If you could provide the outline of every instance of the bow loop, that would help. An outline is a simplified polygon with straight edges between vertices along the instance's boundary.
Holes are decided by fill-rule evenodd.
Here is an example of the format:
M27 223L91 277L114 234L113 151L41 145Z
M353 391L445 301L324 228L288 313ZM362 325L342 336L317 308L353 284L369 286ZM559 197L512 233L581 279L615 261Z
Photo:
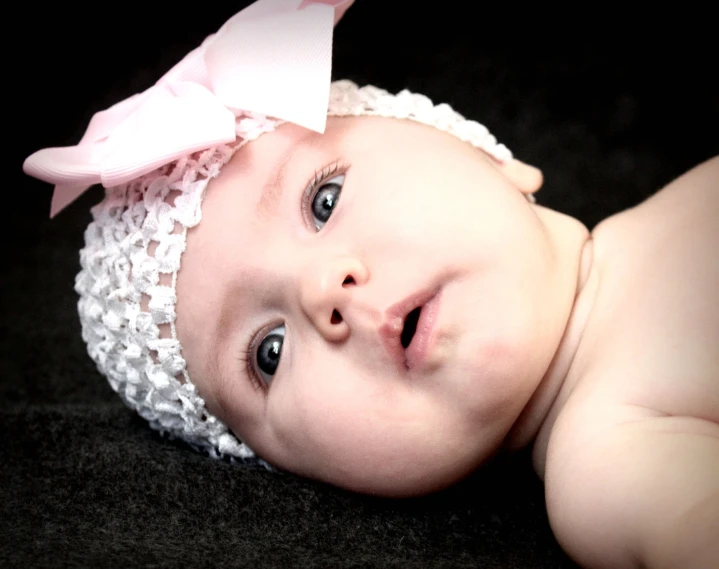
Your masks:
M193 152L233 141L235 134L233 113L224 106L204 87L195 83L181 82L174 84L172 90L158 86L152 88L142 106L122 123L107 139L106 144L109 148L108 156L102 162L101 182L104 187L112 187L126 183L159 167Z

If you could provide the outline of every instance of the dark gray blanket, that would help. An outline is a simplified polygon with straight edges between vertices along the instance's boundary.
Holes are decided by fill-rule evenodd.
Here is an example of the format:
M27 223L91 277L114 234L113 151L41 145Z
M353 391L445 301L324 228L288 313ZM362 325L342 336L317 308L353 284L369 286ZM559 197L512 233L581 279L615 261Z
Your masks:
M456 487L427 498L396 501L359 496L280 473L210 459L158 436L122 405L87 356L80 335L73 282L90 206L102 197L96 188L51 222L48 218L50 187L21 175L21 161L36 148L77 143L92 113L146 87L247 2L223 6L195 3L190 11L177 2L161 13L147 3L97 6L90 11L62 2L41 10L34 3L15 4L20 15L4 21L7 31L20 31L22 39L5 54L12 61L3 84L15 100L5 105L4 132L11 144L4 174L0 314L0 567L391 567L573 568L553 538L544 509L543 487L532 471L526 453L498 459ZM546 181L538 201L582 219L590 228L606 216L638 202L693 165L718 152L719 102L715 88L716 63L696 33L691 45L674 46L666 35L649 36L645 28L635 30L629 42L607 28L596 42L570 40L539 22L531 38L513 27L514 5L499 15L484 12L481 20L461 7L453 14L441 5L432 12L416 7L403 18L392 1L358 0L336 31L334 76L398 91L407 86L486 124L518 157L543 168ZM558 38L563 42L559 53L541 47Z

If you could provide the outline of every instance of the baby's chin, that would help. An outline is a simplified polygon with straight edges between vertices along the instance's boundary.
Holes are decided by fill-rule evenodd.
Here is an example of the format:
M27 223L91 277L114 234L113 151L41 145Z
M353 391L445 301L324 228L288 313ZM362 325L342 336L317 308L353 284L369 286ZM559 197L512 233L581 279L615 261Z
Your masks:
M459 456L450 452L434 453L407 453L403 456L394 455L391 459L373 457L371 452L358 451L342 459L335 457L318 456L289 461L267 459L269 463L276 467L302 477L315 480L357 493L392 498L401 498L421 496L442 490L464 479L489 459L494 453L483 452L480 454Z
M368 495L391 498L404 498L421 496L440 491L462 480L479 467L482 462L478 462L469 467L449 464L442 467L424 468L416 466L410 470L394 471L377 466L365 472L348 474L344 472L324 472L323 476L315 477L321 481L350 491Z

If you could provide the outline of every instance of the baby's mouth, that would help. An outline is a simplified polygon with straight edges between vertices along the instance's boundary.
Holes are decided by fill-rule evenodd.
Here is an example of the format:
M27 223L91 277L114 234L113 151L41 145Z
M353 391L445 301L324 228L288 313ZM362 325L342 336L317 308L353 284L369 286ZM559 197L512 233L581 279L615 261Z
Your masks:
M409 312L405 318L400 339L402 347L405 349L409 346L415 334L421 310L421 306Z
M432 328L435 299L439 293L437 289L428 288L415 293L387 309L384 314L384 321L379 330L379 335L388 353L400 372L406 372L420 364L424 355L429 338L428 331Z

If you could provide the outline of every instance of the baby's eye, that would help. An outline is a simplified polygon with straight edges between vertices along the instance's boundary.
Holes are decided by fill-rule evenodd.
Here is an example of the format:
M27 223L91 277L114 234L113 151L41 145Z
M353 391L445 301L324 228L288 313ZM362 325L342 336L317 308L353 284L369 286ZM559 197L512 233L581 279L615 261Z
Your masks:
M311 213L317 230L321 229L329 219L339 199L345 177L343 174L334 177L320 185L315 193L311 203Z
M262 340L257 348L256 356L256 368L261 376L265 384L269 385L271 382L279 364L285 333L284 325L271 330Z

